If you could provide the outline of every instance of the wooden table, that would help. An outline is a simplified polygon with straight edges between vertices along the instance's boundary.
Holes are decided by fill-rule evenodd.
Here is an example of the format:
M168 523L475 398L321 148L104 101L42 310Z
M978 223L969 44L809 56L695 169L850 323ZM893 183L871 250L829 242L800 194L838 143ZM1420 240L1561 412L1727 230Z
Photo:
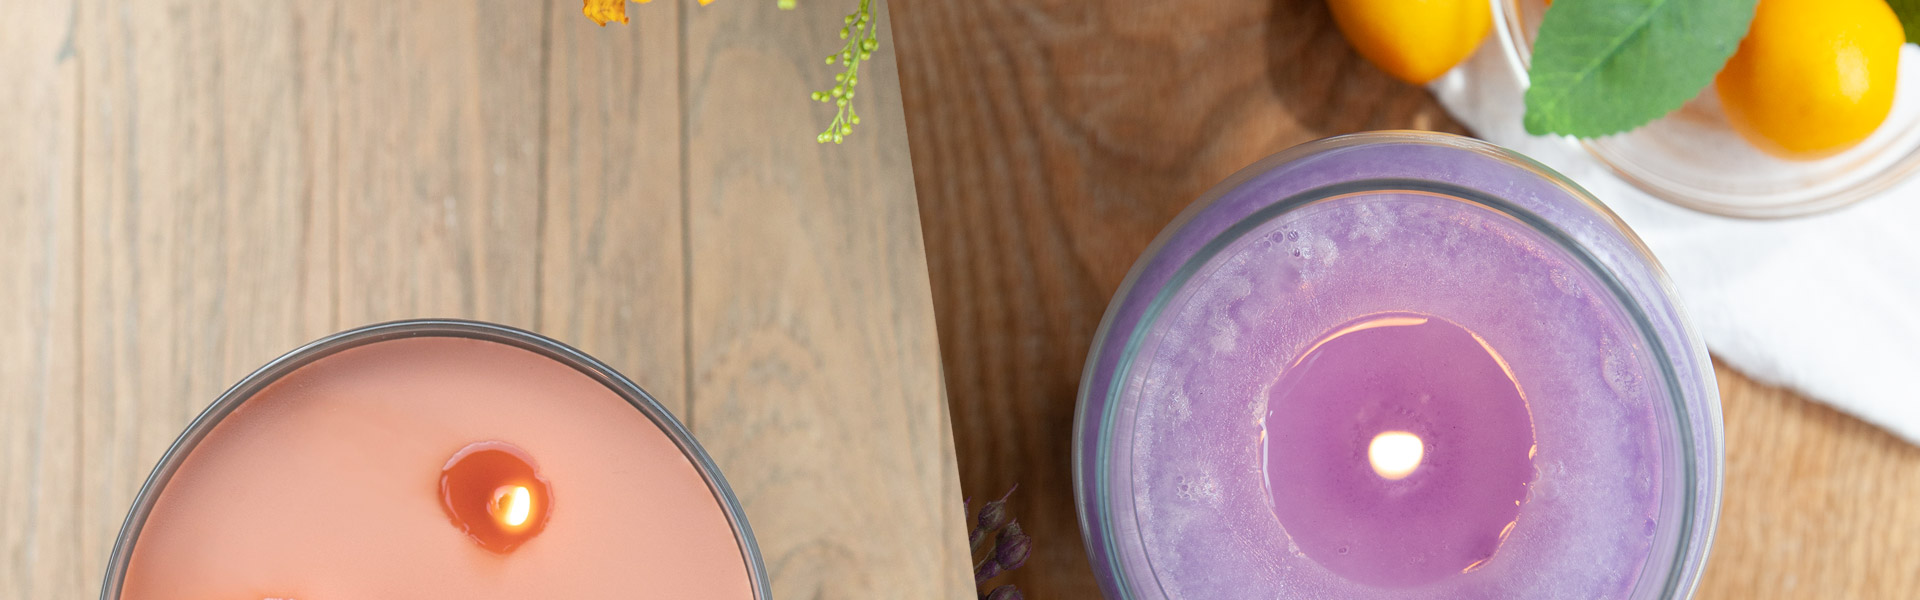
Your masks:
M464 316L531 328L582 348L635 378L692 427L743 501L780 598L922 598L964 594L969 585L958 489L890 35L858 88L864 123L842 147L814 143L830 114L806 97L833 81L825 57L851 1L801 0L802 10L782 13L769 0L632 4L632 24L598 28L581 16L579 1L324 0L213 3L182 0L29 0L8 4L0 21L0 598L80 598L96 594L113 539L140 483L187 421L240 376L303 342L346 327L411 316Z
M1322 0L916 0L895 6L903 90L964 489L974 497L995 496L1017 481L1013 511L1036 540L1033 559L1010 578L1032 598L1090 598L1098 594L1081 547L1070 493L1069 440L1075 390L1091 337L1112 292L1151 237L1193 198L1232 172L1267 154L1320 136L1371 129L1410 128L1463 132L1422 89L1392 81L1351 52L1330 21ZM1723 368L1717 369L1726 414L1727 476L1721 526L1700 595L1706 598L1916 598L1920 591L1920 450L1848 416Z

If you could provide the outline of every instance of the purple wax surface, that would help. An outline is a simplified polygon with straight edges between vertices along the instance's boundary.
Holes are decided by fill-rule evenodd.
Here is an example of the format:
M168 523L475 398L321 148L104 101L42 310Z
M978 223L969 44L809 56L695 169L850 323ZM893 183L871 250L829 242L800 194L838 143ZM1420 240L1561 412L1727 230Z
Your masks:
M1143 565L1168 597L1624 598L1649 555L1660 494L1653 365L1640 349L1641 337L1613 295L1568 252L1506 214L1454 198L1416 192L1372 192L1320 200L1258 225L1208 259L1168 301L1146 336L1119 396L1133 411L1131 490L1122 499L1136 510ZM1404 480L1380 477L1369 463L1368 442L1388 430L1420 436L1427 458ZM1427 322L1342 332L1358 323L1396 315Z

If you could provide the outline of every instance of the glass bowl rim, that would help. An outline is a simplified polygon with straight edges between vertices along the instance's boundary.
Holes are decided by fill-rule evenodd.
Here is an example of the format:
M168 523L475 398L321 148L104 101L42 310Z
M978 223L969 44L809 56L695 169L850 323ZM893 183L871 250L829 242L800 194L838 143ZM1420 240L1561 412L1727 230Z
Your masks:
M1719 201L1702 197L1699 192L1663 184L1628 168L1625 153L1606 144L1607 138L1575 139L1584 152L1633 187L1664 202L1709 215L1754 220L1781 219L1814 215L1846 207L1889 189L1920 171L1920 149L1909 151L1907 156L1830 193L1795 201L1754 205ZM1492 6L1493 29L1506 63L1524 91L1529 85L1528 71L1532 46L1518 8L1521 0L1488 0Z

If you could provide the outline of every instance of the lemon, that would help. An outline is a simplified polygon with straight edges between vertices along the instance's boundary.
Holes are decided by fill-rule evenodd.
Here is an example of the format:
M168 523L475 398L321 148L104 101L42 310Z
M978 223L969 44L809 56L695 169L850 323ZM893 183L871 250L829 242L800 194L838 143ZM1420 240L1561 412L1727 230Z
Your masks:
M1329 0L1328 5L1337 25L1357 52L1387 73L1408 83L1423 84L1441 75L1469 56L1489 32L1491 25L1490 2L1486 0Z
M1902 26L1885 0L1761 0L1747 36L1715 80L1726 115L1735 130L1756 147L1776 156L1795 159L1812 159L1834 154L1865 140L1885 119L1890 110L1897 81L1899 50L1905 40Z

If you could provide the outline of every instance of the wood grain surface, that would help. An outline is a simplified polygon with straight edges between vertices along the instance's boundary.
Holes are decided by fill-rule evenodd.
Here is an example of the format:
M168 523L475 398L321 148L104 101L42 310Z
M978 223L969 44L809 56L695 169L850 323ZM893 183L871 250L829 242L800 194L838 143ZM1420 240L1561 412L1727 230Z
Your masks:
M80 387L77 395L61 399L79 405L80 526L78 581L97 587L115 535L141 481L187 422L236 379L283 351L327 332L332 321L331 200L307 190L332 177L293 117L325 93L303 95L305 69L296 66L308 39L296 11L313 5L254 3L229 10L177 1L133 2L83 0L65 20L76 40L81 79L78 117L79 287L58 301L79 304Z
M1071 497L1070 432L1079 373L1098 320L1131 263L1163 225L1204 190L1239 168L1290 145L1330 135L1385 127L1463 132L1423 90L1385 77L1348 48L1319 0L1102 1L918 0L895 7L903 88L963 486L973 498L992 497L1018 482L1011 509L1035 539L1033 559L1003 582L1018 583L1029 598L1090 598L1098 595L1081 543ZM1726 412L1728 453L1724 512L1700 594L1703 598L1913 598L1920 587L1920 450L1849 417L1781 390L1761 386L1723 367L1717 369Z
M746 508L780 597L963 597L969 579L925 263L889 43L872 64L859 101L869 123L842 147L817 147L812 132L827 116L806 94L832 75L815 57L830 52L844 7L821 2L779 13L767 2L633 4L631 24L597 27L580 15L577 0L214 2L190 0L24 0L0 24L0 179L0 551L0 598L77 598L96 594L114 537L142 480L184 425L227 386L280 353L332 331L388 319L428 316L479 318L539 330L607 360L684 417L721 467Z
M540 318L543 331L576 344L626 374L648 373L647 390L676 414L688 418L685 227L687 223L682 192L680 50L682 2L659 2L631 11L628 25L600 28L579 20L580 8L569 2L551 2L550 26L563 34L552 36L548 51L546 145L542 166L546 230L540 254Z
M881 34L882 49L863 65L858 108L864 121L842 145L819 145L814 138L824 127L821 105L794 101L791 91L831 88L834 70L823 63L850 3L830 9L822 0L801 0L802 11L783 12L767 1L724 2L686 11L684 80L690 286L688 294L693 427L727 471L755 524L782 534L759 536L778 598L964 598L971 581L959 506L961 499L943 393L934 321L890 35Z
M74 301L79 288L78 125L80 74L70 30L71 5L58 0L32 0L7 6L8 17L0 20L0 61L19 56L4 73L6 79L33 85L0 84L0 197L0 383L0 492L0 598L68 598L93 583L82 571L81 502L84 480L80 472L81 405L74 400L80 390L79 311Z

